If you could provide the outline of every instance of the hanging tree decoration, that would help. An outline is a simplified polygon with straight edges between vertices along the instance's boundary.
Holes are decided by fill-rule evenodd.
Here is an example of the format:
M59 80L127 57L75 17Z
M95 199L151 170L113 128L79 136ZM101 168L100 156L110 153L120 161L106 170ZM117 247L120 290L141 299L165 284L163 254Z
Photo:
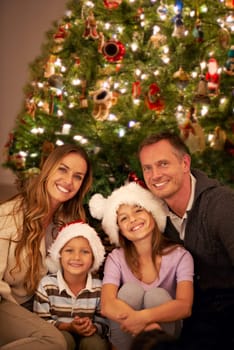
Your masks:
M83 36L85 39L89 39L90 38L95 40L99 38L99 35L97 31L97 26L96 21L94 16L93 11L90 10L88 15L85 21L85 29L83 35Z
M145 103L148 108L149 109L154 111L159 112L163 111L165 107L165 103L162 97L161 96L161 92L159 87L156 83L152 83L150 86L145 98Z
M184 71L182 67L180 67L178 71L177 71L173 74L173 78L175 79L177 87L181 90L183 90L188 84L190 79L189 74Z
M203 128L200 125L195 114L196 111L194 107L192 106L188 112L185 119L184 123L180 125L181 134L181 138L182 138L192 154L195 153L204 151L206 146L205 141L205 136Z
M212 57L208 61L207 68L208 66L208 71L205 76L207 83L207 84L209 95L214 96L212 95L217 95L219 94L219 90L220 76L218 72L218 63L216 59Z
M234 0L225 0L225 4L227 8L232 9L234 9Z
M185 34L185 28L182 16L183 6L183 1L179 0L176 0L175 3L175 7L174 5L176 15L174 17L172 20L174 23L174 29L172 35L172 36L177 38L179 39L184 38Z
M200 76L200 80L199 80L195 94L193 101L195 103L201 103L208 104L210 103L210 99L208 95L208 91L207 82L204 74L201 74Z
M197 42L202 43L204 40L204 33L202 29L202 23L200 19L198 18L195 23L195 26L193 30L193 35L196 39Z
M228 52L228 59L225 65L225 71L228 75L233 76L234 76L234 46L233 44L230 48L230 50Z
M102 52L106 60L113 63L122 61L126 51L125 46L119 41L113 40L109 40L103 43Z
M117 103L117 94L114 93L108 89L104 88L101 88L96 91L90 94L93 96L93 110L92 114L95 119L101 121L103 121L107 119L109 115L110 109L111 107Z
M103 0L104 6L108 9L115 9L119 7L119 6L122 2L122 0Z
M218 35L218 40L221 48L226 50L229 47L231 38L229 30L226 28L224 27L220 29Z

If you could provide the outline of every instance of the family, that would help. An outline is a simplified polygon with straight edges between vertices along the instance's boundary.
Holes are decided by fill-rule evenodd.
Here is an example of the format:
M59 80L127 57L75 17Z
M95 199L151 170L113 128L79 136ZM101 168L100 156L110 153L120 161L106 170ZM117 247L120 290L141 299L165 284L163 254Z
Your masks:
M89 201L89 212L92 217L100 221L102 229L114 247L108 254L97 232L87 221L87 214L83 203L92 186L92 167L86 151L80 146L68 144L56 147L43 164L40 174L27 180L17 195L0 204L0 350L105 350L170 349L195 350L234 349L233 317L234 313L234 191L191 166L191 158L186 146L177 134L165 132L148 136L139 144L138 155L145 184L128 181L105 198L100 192L92 195ZM103 268L103 279L98 274L99 268Z

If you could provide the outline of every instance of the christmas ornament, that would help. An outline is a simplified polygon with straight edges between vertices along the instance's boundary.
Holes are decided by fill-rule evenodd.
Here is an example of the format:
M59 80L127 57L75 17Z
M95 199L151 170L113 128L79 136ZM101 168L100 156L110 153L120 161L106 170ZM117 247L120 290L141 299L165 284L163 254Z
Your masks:
M92 11L90 11L88 16L87 17L85 21L85 29L83 35L83 36L85 39L89 39L90 38L95 40L99 38L99 33L98 35L96 21L94 15Z
M234 25L234 15L233 11L230 11L227 15L225 19L225 23L226 27L230 29L232 32Z
M16 153L14 154L9 156L9 162L11 162L14 166L15 169L19 170L25 168L25 166L26 162L25 157L23 157L20 153Z
M176 80L176 84L178 88L182 90L183 89L187 86L190 78L188 73L185 72L181 66L178 71L177 71L173 74L173 78Z
M122 60L126 52L125 47L120 41L110 40L105 42L102 48L102 52L106 60L110 62L118 62Z
M214 136L211 142L211 147L216 150L223 150L224 148L225 143L227 138L226 132L219 126L217 126L214 131Z
M174 30L172 34L172 36L177 38L179 39L184 38L185 34L185 28L184 23L182 17L182 16L180 13L175 16L173 22L174 20Z
M58 44L59 44L63 43L65 39L68 35L68 31L70 27L70 24L66 23L67 24L61 25L58 29L58 30L54 35L54 41Z
M168 8L166 4L163 3L163 1L160 1L160 5L157 9L157 14L158 12L159 16L166 16L168 12Z
M31 98L26 98L25 103L25 107L27 114L29 114L34 120L35 116L36 108L36 104L34 100Z
M104 6L108 9L115 9L119 7L119 6L122 2L122 0L103 0Z
M147 188L147 186L146 186L144 181L139 178L136 173L132 171L132 172L129 173L128 178L128 182L134 182L138 184L144 188Z
M228 59L225 65L225 71L228 75L233 76L234 76L234 45L233 45L228 52Z
M208 67L208 71L205 76L207 82L207 86L209 94L210 95L218 95L219 91L219 82L218 65L217 60L214 58L210 58L207 65Z
M165 104L163 99L161 97L160 89L156 83L152 83L149 88L149 90L145 98L145 103L147 107L151 110L158 112L160 112L165 109Z
M50 86L51 87L56 89L60 89L60 91L63 87L63 76L59 74L54 74L52 75L48 78L48 82Z
M186 117L186 119L184 123L180 125L181 134L181 138L182 138L189 149L189 150L193 155L193 153L202 152L205 150L205 136L204 132L202 128L197 121L194 115L195 109L191 108Z
M44 77L47 78L51 77L50 76L55 74L55 66L56 56L54 55L50 55L48 60L45 65Z
M197 42L201 43L202 42L204 41L204 32L202 31L202 27L201 20L199 19L197 19L195 25L193 32L193 36L196 38Z
M94 101L92 116L97 120L103 121L107 119L109 114L110 109L113 105L117 103L117 94L115 94L107 89L103 88L100 89L96 91L97 92L92 93L93 97L93 103Z
M132 86L132 94L133 98L138 98L141 94L141 86L140 81L137 81L133 83Z
M153 34L150 38L150 43L152 44L153 48L157 49L161 47L161 46L166 44L167 40L167 37L164 35L158 32L159 33Z
M219 30L218 37L219 43L221 47L221 48L226 49L229 47L230 43L230 33L228 29L224 27Z
M225 2L225 6L229 8L230 9L234 9L234 0L226 0Z
M195 103L201 103L208 104L210 103L210 99L208 95L208 91L207 82L204 75L200 75L200 80L197 87L193 101Z

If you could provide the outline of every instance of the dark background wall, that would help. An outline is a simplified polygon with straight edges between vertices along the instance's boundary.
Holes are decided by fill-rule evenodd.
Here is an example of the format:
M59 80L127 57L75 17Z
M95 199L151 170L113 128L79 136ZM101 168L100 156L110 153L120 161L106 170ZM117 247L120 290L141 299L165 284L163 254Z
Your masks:
M52 27L53 22L60 19L65 14L67 0L0 0L0 96L0 163L2 164L4 157L3 150L9 133L14 125L15 119L21 108L23 101L23 89L29 78L29 64L40 54L41 46L46 39L45 33ZM6 198L15 192L14 184L15 178L11 171L5 169L0 164L0 199L1 200Z

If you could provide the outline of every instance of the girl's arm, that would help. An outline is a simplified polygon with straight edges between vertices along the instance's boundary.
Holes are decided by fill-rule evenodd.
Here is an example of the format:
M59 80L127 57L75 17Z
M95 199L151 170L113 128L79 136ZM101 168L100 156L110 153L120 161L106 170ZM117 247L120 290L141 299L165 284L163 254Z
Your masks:
M123 301L117 298L118 287L116 285L112 284L105 284L102 286L101 299L101 314L106 317L115 321L119 322L120 320L119 318L123 315L133 311L133 309L127 304Z
M169 322L178 320L186 318L190 316L192 308L193 300L193 282L189 281L182 281L178 282L176 292L176 298L172 300L158 306L147 309L143 309L139 311L132 310L126 317L116 321L121 322L122 329L129 332L133 334L137 334L143 330L151 324L156 323Z

